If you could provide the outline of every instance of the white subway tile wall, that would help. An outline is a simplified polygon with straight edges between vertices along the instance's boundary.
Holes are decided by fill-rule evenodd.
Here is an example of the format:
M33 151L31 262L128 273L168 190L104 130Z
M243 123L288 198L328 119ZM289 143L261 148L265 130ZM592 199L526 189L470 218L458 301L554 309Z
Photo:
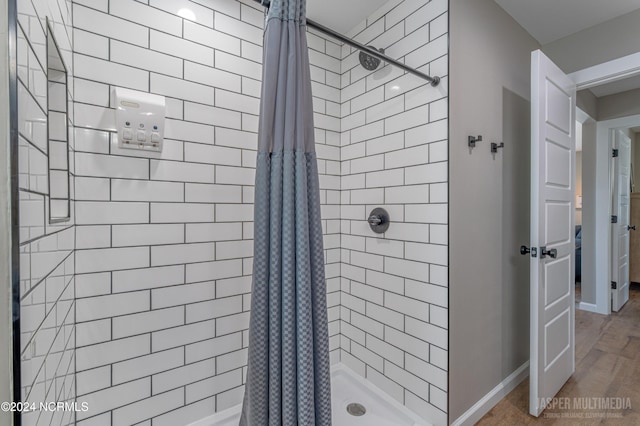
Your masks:
M29 424L183 425L241 403L246 365L252 265L253 200L261 75L263 10L251 0L81 0L56 2L46 7L28 0L19 0L19 66L22 305L22 376L25 401L88 401L89 412L24 415ZM331 361L344 363L433 424L446 424L447 401L448 281L447 277L448 25L446 0L391 0L350 33L358 41L386 49L388 54L426 73L443 77L438 88L388 65L372 73L359 66L358 53L312 30L308 32L325 246ZM70 74L70 125L72 221L54 227L48 224L46 97L45 15L50 18ZM167 96L166 147L161 155L117 148L113 90L116 85ZM369 212L380 205L391 213L392 225L384 235L373 234L365 220ZM185 7L194 13L186 19L177 13Z
M425 81L384 64L371 73L360 66L357 51L346 46L342 48L341 105L342 126L341 141L341 282L340 337L341 361L433 424L447 424L447 389L448 299L447 279L448 249L447 245L448 117L448 24L446 0L391 0L349 34L362 43L385 49L389 55L428 74L440 76L443 80L435 89ZM390 212L391 226L384 235L373 234L365 220L371 210L379 205Z
M76 355L75 302L75 263L74 166L72 28L71 21L71 2L62 0L39 2L18 0L18 94L20 222L20 316L20 346L22 400L30 403L73 402L76 394L75 359ZM62 218L67 215L66 201L62 202L64 212L56 214L56 204L52 202L54 215L49 212L50 181L54 183L55 174L49 174L49 168L70 168L70 184L62 180L59 194L65 198L69 194L71 219L50 224L50 216ZM22 413L22 423L30 425L68 425L75 423L75 414L71 411L37 411ZM67 85L59 73L50 72L48 83L47 30L47 19L60 51L67 73ZM68 141L68 143L53 142L48 138ZM68 129L69 139L64 136ZM95 339L101 336L96 332Z
M77 0L73 2L74 33L77 40L75 84L82 93L75 99L77 180L76 293L78 402L87 401L91 410L78 414L78 425L109 424L117 426L137 423L174 426L186 424L242 402L246 366L253 248L253 193L262 65L263 9L251 0L212 0L190 1ZM340 359L340 101L341 46L316 34L308 34L313 72L314 100L326 250L332 358L335 363ZM117 149L113 89L118 86L167 96L166 146L162 155ZM184 8L193 11L193 20L177 15Z

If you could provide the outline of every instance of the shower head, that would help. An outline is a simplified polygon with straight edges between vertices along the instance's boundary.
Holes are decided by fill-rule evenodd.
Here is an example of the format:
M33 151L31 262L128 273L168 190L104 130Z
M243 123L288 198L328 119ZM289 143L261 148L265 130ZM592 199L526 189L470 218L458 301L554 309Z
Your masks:
M360 51L359 58L361 64L366 70L371 71L375 70L380 66L381 60L363 51ZM381 48L379 49L372 46L367 46L384 54L385 50Z

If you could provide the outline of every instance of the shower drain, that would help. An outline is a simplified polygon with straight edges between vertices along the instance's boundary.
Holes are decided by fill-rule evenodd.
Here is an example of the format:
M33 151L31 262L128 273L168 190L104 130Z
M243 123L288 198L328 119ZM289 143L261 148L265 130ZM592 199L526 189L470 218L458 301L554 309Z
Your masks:
M366 413L366 409L362 404L356 403L352 403L348 405L347 404L346 410L350 415L355 416L362 416Z

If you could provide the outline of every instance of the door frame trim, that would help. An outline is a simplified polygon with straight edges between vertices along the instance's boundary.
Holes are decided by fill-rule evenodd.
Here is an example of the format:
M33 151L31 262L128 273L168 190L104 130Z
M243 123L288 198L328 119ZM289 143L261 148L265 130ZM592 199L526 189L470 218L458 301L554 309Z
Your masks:
M640 75L640 52L639 52L593 66L579 70L568 75L576 84L577 90L581 90L620 80L638 75Z

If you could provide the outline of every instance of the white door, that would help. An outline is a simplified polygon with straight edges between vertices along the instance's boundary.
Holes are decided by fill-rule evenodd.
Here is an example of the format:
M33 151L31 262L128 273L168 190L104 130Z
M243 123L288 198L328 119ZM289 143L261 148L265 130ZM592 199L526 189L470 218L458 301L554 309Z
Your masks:
M539 50L532 53L532 129L531 210L530 327L530 415L539 416L550 401L573 373L575 368L574 324L575 306L574 286L575 238L574 224L575 192L575 102L576 84Z
M629 299L629 247L630 217L630 138L619 130L614 132L614 149L617 149L617 155L614 159L614 166L613 215L617 217L617 222L612 224L612 284L612 306L612 311L619 311Z

